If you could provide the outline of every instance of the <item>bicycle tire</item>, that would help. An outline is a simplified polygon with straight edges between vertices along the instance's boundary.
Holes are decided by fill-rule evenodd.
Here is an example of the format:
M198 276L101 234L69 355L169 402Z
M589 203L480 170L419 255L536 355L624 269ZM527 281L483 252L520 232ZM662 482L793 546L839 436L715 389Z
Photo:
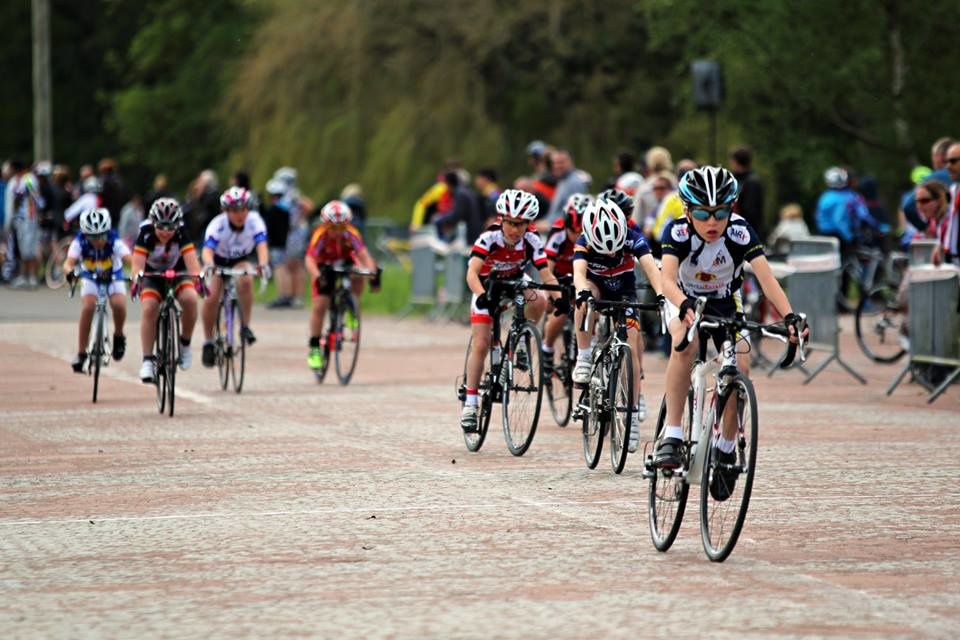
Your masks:
M73 238L68 236L63 238L57 242L54 250L50 255L47 260L44 273L44 280L47 286L52 290L60 289L66 282L65 278L66 274L63 270L62 266L67 257L68 250Z
M522 456L529 448L536 432L542 401L543 384L541 354L541 342L539 333L532 323L526 321L517 332L508 334L508 344L502 363L501 378L503 382L502 405L502 417L504 436L509 451L515 456ZM522 362L524 352L526 356L526 363Z
M711 429L707 444L710 457L704 461L701 479L700 496L701 536L704 550L711 561L722 562L727 558L735 546L743 527L751 495L756 463L758 424L756 395L751 381L740 373L729 382L717 402L717 425L721 422L728 402L732 400L736 402L738 421L738 440L736 448L737 461L735 466L739 473L735 478L733 486L724 484L722 476L717 481L728 487L730 494L727 499L717 500L711 493L710 484L719 468L713 444L719 433L719 429Z
M554 358L552 370L548 383L544 385L553 418L559 427L566 427L570 420L573 404L573 394L572 371L576 359L575 344L570 327L565 325L562 338L564 348L560 356L559 362Z
M89 356L93 379L92 403L96 403L98 398L99 381L102 362L104 354L104 332L105 314L101 312L96 312L94 325L94 338L92 352Z
M228 309L222 296L218 306L217 320L215 326L215 358L220 386L222 390L226 390L229 384L229 380L232 355L231 347L228 343L226 328L228 321L226 315Z
M864 354L874 362L885 364L896 362L907 352L900 343L901 330L906 320L906 312L897 300L897 290L886 285L874 289L860 299L855 312L855 332L858 343Z
M155 358L155 379L158 411L161 415L165 412L167 396L166 383L167 368L166 365L166 320L164 314L160 313L157 318L156 325L154 356Z
M651 540L658 551L666 552L674 543L682 522L688 497L690 486L681 473L671 470L652 468L652 459L648 459L647 467L650 472L648 495L648 518ZM690 441L692 410L692 388L688 393L682 420L686 443ZM666 421L666 397L663 399L654 432L653 443L658 442ZM683 455L682 469L687 469L689 465L688 446Z
M629 345L620 345L612 359L608 387L608 404L610 411L609 417L610 455L612 469L615 474L620 474L624 468L628 452L628 444L634 407L633 390L634 383L632 354Z
M243 387L245 375L245 365L246 341L242 336L241 329L245 324L245 319L239 301L235 299L231 301L233 319L231 333L231 339L232 345L231 372L233 388L236 394L241 393Z
M174 413L175 399L175 383L178 364L179 340L179 328L176 310L173 305L169 305L167 312L166 350L165 359L167 374L167 395L168 413L169 417L173 417Z
M361 325L361 316L359 307L352 293L346 292L342 296L342 311L337 334L338 338L336 344L335 362L337 375L341 385L348 385L356 368L360 347Z
M582 412L582 444L584 460L589 469L595 469L601 456L605 434L605 421L597 403L595 399L600 391L589 386L582 391L578 405L586 405L587 409Z
M481 371L480 384L478 390L478 401L477 432L463 432L464 441L468 451L475 452L479 451L485 440L488 430L492 412L492 382L490 378L489 360L485 358ZM472 347L472 335L468 342L461 379L465 394L467 364ZM464 403L462 401L460 405L461 411Z

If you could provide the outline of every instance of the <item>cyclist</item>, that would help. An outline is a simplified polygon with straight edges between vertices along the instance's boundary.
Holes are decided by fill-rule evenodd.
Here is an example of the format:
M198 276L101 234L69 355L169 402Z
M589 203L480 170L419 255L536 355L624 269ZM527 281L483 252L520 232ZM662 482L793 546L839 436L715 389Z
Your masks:
M642 233L637 229L628 227L626 214L616 200L632 209L632 200L622 192L603 193L586 211L583 218L583 234L576 242L573 265L574 285L577 292L577 308L576 317L578 352L577 362L573 372L573 381L578 384L589 384L593 350L591 342L592 327L580 331L583 316L586 312L585 302L593 298L614 301L636 301L636 281L634 265L637 260L658 297L662 295L660 273ZM639 422L646 419L646 402L641 390L643 374L642 365L643 343L639 320L634 310L630 308L627 312L627 334L633 357L634 387L631 391L635 399L631 420L628 450L634 453L639 443ZM616 195L621 194L630 204Z
M63 268L68 282L72 285L77 278L74 268L78 261L84 270L96 273L110 273L116 276L122 276L124 266L130 266L130 250L111 227L110 212L103 208L88 209L80 214L80 231L70 244ZM82 303L78 339L78 352L71 364L74 372L82 373L87 356L86 351L97 295L97 283L85 278L81 284L81 295ZM126 313L125 286L122 281L113 281L108 286L109 303L113 313L114 333L112 344L112 358L118 362L125 354L125 336L123 331Z
M183 212L178 202L172 198L159 198L152 203L148 215L148 220L141 224L133 249L132 270L135 279L131 287L131 296L140 295L142 312L140 332L143 357L139 378L145 383L154 383L156 373L156 362L153 350L156 337L156 323L159 309L166 292L167 281L158 277L145 277L141 280L138 274L145 270L153 272L169 270L187 271L198 276L201 270L193 242L189 239L183 219ZM195 277L179 276L172 284L177 299L182 309L179 365L181 369L187 370L192 362L190 343L197 316L197 294L195 287L201 284Z
M786 295L774 276L764 254L763 242L744 218L731 212L739 194L739 184L734 175L722 167L706 166L685 173L679 184L678 192L684 205L685 216L669 223L664 231L662 264L664 291L668 302L669 328L675 346L695 320L696 295L708 298L705 314L732 316L742 310L740 290L745 262L749 262L765 296L783 317L794 343L799 318L794 312ZM718 332L703 331L683 352L672 350L667 367L666 396L667 411L665 427L654 457L655 464L663 468L676 468L681 464L682 432L681 417L689 383L689 376L698 340L710 336L719 350L723 336ZM734 410L724 415L722 436L716 441L720 463L736 463L736 418ZM715 500L723 500L729 497L738 472L734 468L722 467L722 471L709 489ZM737 354L737 365L743 375L749 375L749 357L745 351Z
M339 200L331 200L320 211L321 222L312 234L303 263L312 281L312 309L309 326L310 331L308 365L313 370L321 369L324 364L320 340L325 316L334 292L335 276L332 268L351 262L363 269L377 272L370 282L371 291L378 291L380 287L380 271L366 247L358 230L352 223L352 212L347 204ZM358 303L363 290L363 280L360 276L350 275L351 290Z
M249 210L251 195L249 191L241 187L233 186L221 195L220 202L222 212L211 221L206 230L202 253L202 261L210 292L209 303L205 304L202 313L204 340L202 359L203 367L212 368L215 363L215 350L212 337L222 288L222 278L210 278L215 266L245 270L253 270L253 262L257 263L256 272L264 279L269 279L271 274L265 223L258 212ZM249 327L253 303L252 276L246 275L235 279L244 322L240 331L241 338L248 345L255 344L256 338Z
M523 277L528 278L523 272L530 263L537 269L543 282L547 284L556 284L556 279L551 271L540 239L531 224L539 215L539 204L535 194L515 189L506 189L500 195L495 206L500 220L481 234L473 246L466 277L467 285L472 292L471 313L472 346L467 363L466 398L461 417L461 428L466 432L477 431L478 389L484 360L490 347L492 328L491 312L499 302L497 280ZM525 313L528 320L537 323L546 310L546 297L542 291L528 291ZM569 305L559 292L550 292L557 313L569 312Z
M589 194L572 194L568 199L563 218L556 221L546 243L545 251L549 267L560 283L572 284L573 272L573 258L574 246L583 231L582 222L584 212L595 199ZM552 369L553 363L554 345L563 328L567 313L549 316L545 324L542 347L544 367L547 373Z

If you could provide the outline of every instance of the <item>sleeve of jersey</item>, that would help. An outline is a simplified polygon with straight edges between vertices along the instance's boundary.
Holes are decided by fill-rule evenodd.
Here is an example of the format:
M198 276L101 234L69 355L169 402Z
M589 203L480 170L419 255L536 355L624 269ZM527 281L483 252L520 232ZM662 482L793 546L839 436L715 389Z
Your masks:
M350 228L350 236L353 254L355 255L360 253L366 249L365 244L359 231L355 228Z
M121 259L131 253L127 245L119 238L114 241L113 249L114 257Z
M572 261L583 260L587 260L589 249L586 244L585 236L580 236L577 240L574 246Z
M188 238L184 227L180 227L178 231L178 242L180 246L181 256L195 251L195 247L192 241Z
M631 239L631 253L637 258L639 258L650 253L650 249L643 235L637 231L633 231Z
M547 256L544 250L544 247L539 235L532 233L527 233L526 236L531 248L531 258L534 265L537 269L542 269L548 266Z
M485 260L490 252L488 233L483 233L475 242L471 251L471 257L478 257Z
M689 237L682 231L682 227L671 222L665 227L662 239L662 253L665 255L671 255L675 256L682 261L689 252Z
M67 256L72 259L76 260L80 258L82 253L80 244L79 237L75 237L71 242L69 246Z
M252 229L254 232L254 240L255 244L267 243L267 236L265 223L259 213L253 212L250 216L256 215L253 219Z
M216 248L219 243L219 239L217 236L217 230L218 222L214 219L208 226L205 232L205 237L203 245L204 248L216 249Z
M754 229L748 224L744 224L745 228L748 234L748 240L744 254L744 259L749 262L756 258L765 255L763 243Z
M145 256L149 254L149 250L147 246L147 232L145 228L141 227L138 232L138 235L135 241L133 250L133 254ZM178 231L178 236L182 234L182 232Z
M558 249L560 242L560 234L554 233L549 238L545 246L544 251L546 255L549 259L555 259L559 253Z
M318 246L320 243L320 239L324 230L322 226L314 230L309 242L306 254L316 259L318 255Z

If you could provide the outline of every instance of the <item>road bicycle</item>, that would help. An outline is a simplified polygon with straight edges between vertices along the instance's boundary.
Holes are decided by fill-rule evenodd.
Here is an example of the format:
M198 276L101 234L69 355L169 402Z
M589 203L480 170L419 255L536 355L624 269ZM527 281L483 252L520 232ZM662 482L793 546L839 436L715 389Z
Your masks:
M545 386L551 412L558 426L565 427L569 422L571 416L573 404L573 384L572 373L576 362L577 352L577 345L572 311L566 314L559 344L555 346L553 361L544 367L544 375L547 380ZM563 297L572 305L573 297L573 288L571 283L560 281L560 285L564 287ZM567 276L566 280L573 280Z
M361 332L361 319L360 306L351 289L350 275L374 277L378 274L377 270L367 270L355 268L331 267L326 272L334 278L333 291L325 322L326 326L321 337L321 346L323 353L322 366L314 371L318 382L323 382L329 366L331 354L333 354L337 376L340 383L346 386L350 381L355 369L359 353Z
M176 279L186 276L196 278L200 277L185 271L165 270L153 272L143 272L139 274L140 279L147 277L163 279L165 286L165 295L157 314L154 353L156 366L155 381L158 411L162 415L166 409L170 417L174 416L176 372L180 359L180 331L182 310L176 299Z
M478 425L476 431L464 432L464 438L468 451L475 452L480 449L486 437L494 404L501 404L503 432L509 452L520 457L529 449L536 431L541 407L544 382L542 373L540 333L534 324L525 318L526 291L530 290L563 291L562 286L545 284L519 279L495 281L487 295L496 303L491 310L492 328L491 347L481 375L478 391ZM472 345L472 336L467 348L462 377L457 380L457 394L462 406L466 399L466 372ZM513 306L513 318L504 342L501 342L501 316L511 301Z
M894 252L889 255L884 265L871 280L880 282L859 299L855 312L855 332L858 344L866 356L877 363L894 363L907 353L903 343L906 336L905 328L907 316L906 304L900 299L899 292L900 285L908 268L908 258L905 254Z
M80 279L90 280L96 284L97 290L95 305L88 340L86 364L88 374L92 376L93 382L92 400L95 404L98 398L99 382L101 367L109 365L111 357L111 340L107 328L109 320L108 288L114 281L128 281L122 274L106 271L75 270L76 278L70 288L70 298L74 297L76 286Z
M582 387L572 418L581 421L583 453L587 468L594 469L599 462L606 433L610 435L610 460L614 473L621 474L627 458L629 437L635 404L633 357L632 350L627 340L627 311L662 311L659 303L599 300L592 299L587 302L588 306L581 322L581 331L589 327L593 312L600 315L597 325L597 343L594 347L590 373L590 382Z
M800 363L805 359L804 339L792 344L788 339L789 331L785 325L763 325L747 320L740 314L731 318L703 314L706 299L700 297L695 308L696 320L675 350L682 352L699 332L699 349L691 373L691 382L684 407L682 426L684 432L680 466L675 469L658 468L654 463L652 453L646 457L644 476L649 479L648 518L652 542L659 551L666 552L674 542L682 521L690 485L700 484L700 523L702 543L707 556L713 561L724 561L735 547L746 517L755 474L759 423L756 396L752 382L737 369L735 347L742 335L755 332L787 343L787 351L780 363L781 368L790 367L799 352ZM724 425L730 426L730 421L736 421L735 459L731 462L720 461L714 443L720 436ZM723 337L720 353L708 360L706 354L710 335L704 329L719 330ZM659 441L666 417L665 398L660 410L651 446ZM802 335L806 323L802 313L798 334ZM713 374L714 385L708 391L707 376ZM714 496L711 486L715 481L718 495Z
M221 388L226 391L232 379L233 390L237 393L241 393L244 381L245 368L246 341L241 334L241 328L246 325L235 282L236 277L257 275L257 271L224 267L215 267L212 273L221 277L223 282L218 308L214 339L215 359ZM263 291L266 285L266 280L261 278L260 290Z

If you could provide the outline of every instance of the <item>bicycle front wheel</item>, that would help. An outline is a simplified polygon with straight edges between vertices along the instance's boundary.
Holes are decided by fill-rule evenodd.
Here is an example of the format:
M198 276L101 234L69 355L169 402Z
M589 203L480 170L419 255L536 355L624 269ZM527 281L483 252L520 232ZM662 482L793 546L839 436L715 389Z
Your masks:
M94 334L93 347L89 356L91 371L93 378L93 386L92 399L93 403L97 403L99 381L100 373L104 355L104 334L105 314L101 312L97 312L95 316L94 329L93 327Z
M503 383L502 411L504 436L509 450L515 456L522 456L531 444L536 431L542 399L543 382L541 368L541 340L536 328L527 321L516 332L509 335L507 348L502 365L501 376Z
M897 290L883 285L871 291L859 301L855 314L855 331L858 343L865 355L875 362L882 363L892 363L900 359L906 352L900 341L906 318L906 311L897 299Z
M233 356L230 343L228 339L228 328L232 327L234 321L232 317L228 319L227 314L232 312L232 308L221 299L218 308L217 321L215 327L215 357L221 389L226 390L229 384L230 370Z
M576 357L575 350L575 342L571 333L566 327L563 334L563 342L564 348L562 352L557 351L553 353L552 371L545 385L551 412L558 426L565 427L569 422L572 411L573 399L572 372Z
M610 437L610 455L612 468L615 474L620 474L624 468L628 451L628 442L634 412L633 389L634 383L632 354L629 345L621 345L613 357L608 391Z
M230 344L232 344L232 357L230 361L231 374L233 381L233 388L236 393L241 393L244 381L245 371L245 363L246 343L241 334L241 327L245 325L245 319L240 304L236 299L231 302L232 308L232 329L230 338Z
M159 314L156 323L156 331L154 343L156 399L159 413L162 415L165 411L167 398L167 359L166 355L167 333L167 329L166 318L164 314Z
M689 491L689 485L677 469L661 469L653 467L652 458L648 458L646 468L649 479L648 504L648 518L651 540L658 551L665 552L670 548L675 540L682 522ZM660 440L666 419L666 398L663 399L660 409L653 439L653 447ZM690 423L692 416L692 389L688 394L681 423L689 441ZM689 467L685 454L682 469Z
M67 257L68 250L73 238L66 237L58 241L53 251L47 261L44 276L45 282L50 289L56 290L62 287L65 282L65 273L62 268L63 264Z
M727 386L717 403L717 428L711 430L708 453L702 469L700 503L701 535L704 549L710 560L719 562L726 559L735 546L743 526L751 494L756 462L758 427L757 405L755 393L751 380L739 374ZM715 446L720 434L720 427L728 420L735 421L737 430L735 447L732 454L724 454Z
M165 348L164 359L167 376L166 388L167 394L168 414L171 418L174 414L175 394L175 381L179 358L179 326L176 311L171 304L167 312Z
M489 428L493 406L493 384L489 373L490 369L489 360L484 358L478 390L478 401L477 432L462 432L467 450L473 452L479 451L483 444ZM464 401L466 392L467 366L472 347L472 335L467 346L462 375L460 382ZM464 402L462 400L460 406L462 412Z
M341 385L347 385L350 381L354 372L358 357L360 344L360 309L353 295L348 293L342 297L342 310L338 330L337 349L335 355L337 375Z

